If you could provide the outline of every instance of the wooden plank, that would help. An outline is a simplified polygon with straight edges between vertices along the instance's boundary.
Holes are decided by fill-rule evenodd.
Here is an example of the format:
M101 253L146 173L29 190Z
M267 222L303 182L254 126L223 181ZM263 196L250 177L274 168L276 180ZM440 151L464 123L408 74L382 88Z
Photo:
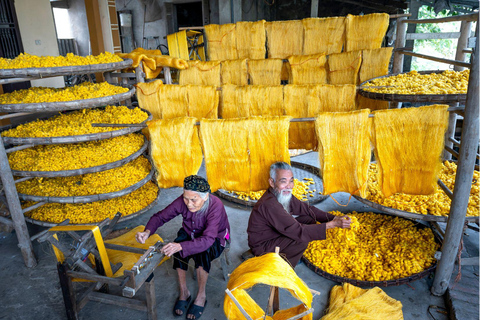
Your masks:
M406 40L420 40L439 39L455 39L459 38L461 33L459 32L441 32L437 33L407 33L406 36Z
M448 59L436 57L428 55L413 52L404 48L399 48L395 49L395 53L398 53L397 52L401 54L412 56L421 58L438 62L450 64L457 66L461 66L470 68L471 64L466 62Z
M460 31L460 35L458 38L457 46L456 51L455 60L460 61L465 61L466 57L466 53L464 51L467 47L468 39L470 35L471 31L472 23L471 21L462 21L461 24ZM456 71L461 71L465 68L459 66L455 66L454 69Z
M117 286L120 286L123 280L123 278L112 278L91 273L74 271L72 270L68 270L70 271L67 271L68 276L75 278L85 279L98 282L105 283Z
M437 183L441 188L447 195L451 200L453 197L453 192L439 179L438 181L437 179Z
M407 24L405 23L401 23L406 20L407 20L407 17L400 17L398 18L397 19L397 30L395 44L395 48L398 48L405 47L406 42L406 38ZM402 73L403 69L404 55L399 52L395 51L394 52L393 65L392 69L392 73Z
M133 299L97 292L92 292L89 296L90 300L119 306L124 307L130 308L141 311L147 311L146 303L135 299Z
M470 73L462 134L462 144L460 148L459 153L453 198L451 205L447 227L445 233L445 239L442 249L442 257L437 266L431 292L435 295L443 295L447 289L454 267L455 261L463 231L470 193L478 145L479 129L479 58L478 54L479 50L479 46L477 41L473 62L472 69ZM479 29L477 24L475 35L478 37Z
M452 148L453 144L450 140L450 138L453 138L455 134L457 119L457 114L453 112L450 112L449 114L448 127L447 131L445 133L445 146ZM442 159L447 160L451 160L452 158L450 153L445 150L443 150ZM455 103L452 107L454 107L459 104Z
M407 20L403 22L405 23L417 24L430 23L443 23L447 22L466 21L477 21L478 19L478 13L471 13L473 14L462 15L452 16L439 18L429 19L417 19Z
M148 279L147 279L145 283L146 297L146 304L147 310L148 320L157 320L156 305L154 276L153 271Z
M105 242L105 248L109 249L122 251L134 253L139 254L144 254L146 250L144 249L132 247L125 246L121 245L113 244Z

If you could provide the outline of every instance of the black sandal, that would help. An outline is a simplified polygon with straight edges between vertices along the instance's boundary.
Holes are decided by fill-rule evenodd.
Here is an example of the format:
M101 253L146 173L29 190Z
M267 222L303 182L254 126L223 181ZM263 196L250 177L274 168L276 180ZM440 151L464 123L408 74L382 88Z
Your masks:
M193 304L192 304L188 310L187 316L189 315L193 315L195 320L200 319L201 315L202 315L205 308L207 304L207 301L205 301L204 306L200 306Z
M192 298L190 295L187 299L188 300L179 300L178 298L174 306L173 312L174 316L180 316L185 315L185 313L187 310L189 305ZM176 311L178 310L182 311L182 314L177 314Z

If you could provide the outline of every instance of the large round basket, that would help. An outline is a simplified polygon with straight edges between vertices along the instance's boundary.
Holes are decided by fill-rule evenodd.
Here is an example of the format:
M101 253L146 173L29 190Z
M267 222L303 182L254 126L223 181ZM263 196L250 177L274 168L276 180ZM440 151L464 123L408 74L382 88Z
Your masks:
M116 94L114 95L96 98L80 100L64 101L55 102L35 103L6 104L0 104L0 112L51 112L71 110L81 109L114 104L131 98L135 92L135 88L131 88L128 92Z
M148 205L142 209L134 213L124 216L121 217L118 222L121 222L129 220L134 218L144 213L145 213L156 205L159 199L160 195L160 189L159 187L158 191L156 199L155 199ZM58 225L57 223L54 223L37 220L33 219L29 217L25 216L25 221L26 221L33 224L48 227L52 227ZM96 225L101 222L97 222L99 223L95 223L81 224L84 225Z
M439 216L428 214L421 214L409 212L393 208L387 207L371 201L355 195L353 197L359 201L375 209L380 210L385 213L389 215L412 219L427 221L447 222L449 216ZM479 222L479 217L470 216L465 218L467 222Z
M55 171L28 171L12 170L12 174L15 176L32 177L62 177L73 176L104 171L119 167L137 158L141 155L147 150L148 146L148 142L144 137L144 143L141 148L132 154L127 157L123 159L97 166L86 168L75 169L71 170Z
M392 280L376 281L367 281L355 279L347 278L332 274L325 271L316 266L304 256L300 259L304 262L307 267L319 275L327 279L341 283L345 282L354 285L362 287L373 287L377 286L380 287L397 286L410 283L410 282L421 279L427 276L434 271L437 265L436 261L432 266L420 272L407 277ZM435 241L441 245L441 241L437 237L436 233L434 231ZM419 228L427 228L429 227L421 224L415 225Z
M122 127L119 129L103 132L89 134L70 136L48 137L2 137L5 144L16 144L14 145L25 144L39 145L42 144L52 144L75 143L90 141L106 139L128 134L142 130L145 126L145 122L146 122L152 119L152 114L147 110L141 109L148 114L148 118L137 126ZM14 128L15 126L4 128L7 129Z
M0 69L0 78L24 78L33 77L38 78L79 74L83 74L96 73L128 68L132 66L134 60L126 59L124 61L100 64L70 66L55 67L35 68L2 69Z
M48 196L40 196L18 193L19 198L22 200L29 201L53 203L87 203L111 199L123 196L128 194L138 189L144 185L151 180L154 175L154 168L152 167L151 171L144 178L132 185L128 187L118 191L100 194L81 196L58 197Z
M308 197L308 203L311 205L318 203L328 198L330 195L325 195L319 194L318 190L323 190L323 184L322 180L321 171L317 168L313 166L303 163L291 161L291 165L293 170L294 177L300 180L304 178L312 178L315 182L314 186L317 191L313 193L314 197ZM222 189L220 189L214 193L221 198L244 206L254 207L258 200L247 200L239 199L237 195Z
M384 76L377 77L366 81L361 84L362 89L359 90L358 93L363 96L370 99L387 101L398 102L424 102L439 103L443 103L466 102L466 94L420 94L416 95L400 94L390 94L373 92L365 91L365 84L375 79L384 78L394 76L401 74L402 73L397 73ZM434 71L421 71L417 73L421 74L442 73L442 70L438 70Z

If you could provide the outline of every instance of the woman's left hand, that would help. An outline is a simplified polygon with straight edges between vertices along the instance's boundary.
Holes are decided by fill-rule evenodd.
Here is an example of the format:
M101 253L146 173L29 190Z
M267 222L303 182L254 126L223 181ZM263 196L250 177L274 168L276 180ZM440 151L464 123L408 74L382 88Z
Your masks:
M181 251L182 249L182 247L180 243L171 242L163 246L163 247L161 250L161 252L170 257L171 256L175 253Z

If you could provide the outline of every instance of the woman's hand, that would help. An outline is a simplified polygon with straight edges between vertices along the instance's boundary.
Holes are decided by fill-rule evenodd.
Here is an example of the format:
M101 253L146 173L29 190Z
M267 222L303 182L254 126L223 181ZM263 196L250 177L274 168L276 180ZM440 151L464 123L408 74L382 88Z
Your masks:
M346 216L337 216L331 221L326 224L326 228L328 229L335 228L350 228L351 220L351 218L350 217L345 215Z
M161 250L161 252L170 257L171 256L175 253L181 251L182 249L182 247L180 243L171 242L163 246L163 247Z
M149 231L148 229L143 232L137 232L135 236L136 240L141 244L144 244L146 240L147 240L150 235L150 229Z

